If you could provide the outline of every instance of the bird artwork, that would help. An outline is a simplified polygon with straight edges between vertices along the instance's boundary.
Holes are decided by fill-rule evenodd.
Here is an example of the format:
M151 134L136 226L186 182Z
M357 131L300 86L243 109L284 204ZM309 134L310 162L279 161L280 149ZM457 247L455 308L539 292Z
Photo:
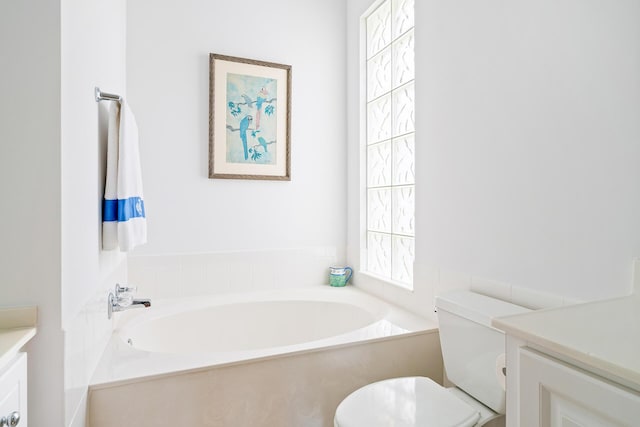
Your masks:
M227 161L233 163L243 163L274 164L277 160L277 145L268 146L276 143L278 128L278 122L275 113L277 98L272 95L278 92L277 80L270 77L263 77L229 73L227 77L227 90L226 97L227 113L225 126L227 130Z
M239 127L240 137L242 141L243 145L244 153L244 159L247 160L249 156L248 150L247 137L247 132L251 123L252 123L253 119L251 115L246 115L240 122Z
M253 105L251 105L257 101L253 101L248 95L244 94L242 96L243 100L244 98L244 103L246 103L246 104L249 108L253 108Z
M259 143L263 148L265 152L268 152L267 146L268 144L266 140L263 137L259 137L257 138Z
M256 101L256 129L260 129L260 125L261 111L263 103L267 101L268 92L266 88L262 87L257 96Z

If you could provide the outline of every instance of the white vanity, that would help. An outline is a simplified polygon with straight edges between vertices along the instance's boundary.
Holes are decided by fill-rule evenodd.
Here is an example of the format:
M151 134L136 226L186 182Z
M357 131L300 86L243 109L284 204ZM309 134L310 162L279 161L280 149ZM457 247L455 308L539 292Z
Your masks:
M507 336L506 360L507 364L507 427L554 426L571 427L640 426L640 295L614 299L539 311L496 319L492 322L494 326L506 332Z
M27 355L21 349L36 333L36 321L37 311L35 307L22 307L0 309L0 427L24 427L28 426L27 403Z

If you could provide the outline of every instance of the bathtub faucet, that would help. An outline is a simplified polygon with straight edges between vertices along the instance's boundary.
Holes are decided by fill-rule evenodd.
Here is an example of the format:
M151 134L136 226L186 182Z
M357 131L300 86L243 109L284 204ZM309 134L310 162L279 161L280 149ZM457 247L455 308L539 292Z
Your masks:
M136 308L149 308L152 302L148 299L134 299L133 296L137 289L136 287L121 286L120 284L116 284L115 289L115 293L110 292L108 298L108 318L111 319L113 312L118 312Z

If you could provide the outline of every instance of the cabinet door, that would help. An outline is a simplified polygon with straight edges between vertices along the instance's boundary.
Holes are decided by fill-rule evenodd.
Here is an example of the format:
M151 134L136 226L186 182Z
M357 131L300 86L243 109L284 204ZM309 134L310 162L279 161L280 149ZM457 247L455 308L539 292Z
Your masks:
M530 349L522 348L520 352L520 388L519 392L520 408L520 427L579 427L640 426L640 394L602 378Z
M20 420L17 426L22 427L27 426L27 366L25 353L19 353L6 367L0 370L0 418L5 417L9 418L13 412L19 412Z

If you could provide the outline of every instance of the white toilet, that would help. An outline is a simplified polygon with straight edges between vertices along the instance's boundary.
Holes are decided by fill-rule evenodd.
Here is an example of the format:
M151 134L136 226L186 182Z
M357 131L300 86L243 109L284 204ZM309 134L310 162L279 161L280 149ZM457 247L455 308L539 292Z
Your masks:
M504 359L505 343L504 333L491 326L491 318L526 312L528 309L469 291L455 291L436 298L442 351L447 377L457 387L445 388L428 378L422 377L395 378L367 385L353 392L342 401L336 411L334 422L335 427L440 427L493 426L504 425L505 401L504 383L505 379Z

